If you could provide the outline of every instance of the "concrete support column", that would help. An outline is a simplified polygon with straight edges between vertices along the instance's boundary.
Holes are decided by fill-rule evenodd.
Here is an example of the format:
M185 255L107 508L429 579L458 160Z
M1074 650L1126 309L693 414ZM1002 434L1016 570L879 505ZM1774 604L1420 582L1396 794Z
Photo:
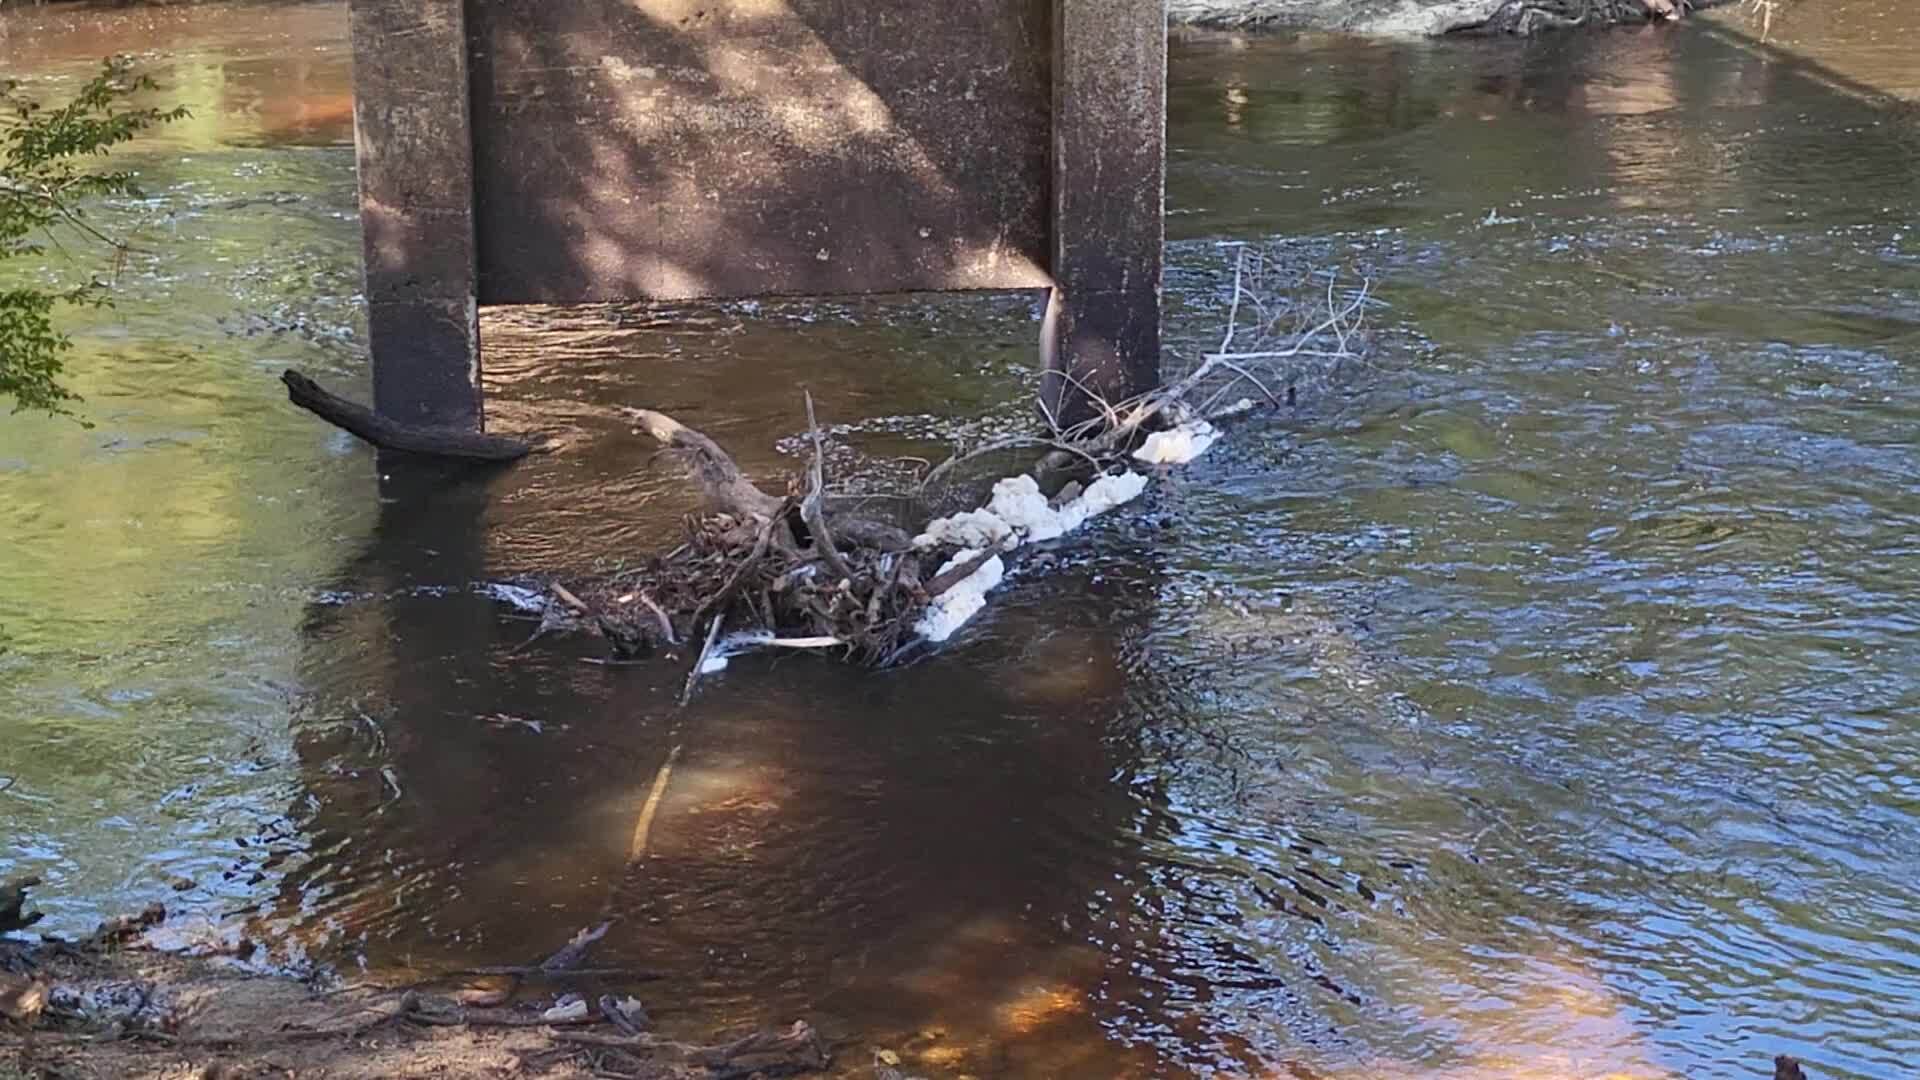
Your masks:
M403 422L478 430L483 426L476 299L476 244L473 220L473 172L467 40L463 0L351 0L351 29L356 68L356 144L376 411Z
M1043 343L1050 369L1042 391L1056 412L1071 421L1089 415L1085 392L1115 401L1158 385L1164 239L1167 36L1166 0L1055 0L1051 256L1056 291L1047 328L1053 340Z

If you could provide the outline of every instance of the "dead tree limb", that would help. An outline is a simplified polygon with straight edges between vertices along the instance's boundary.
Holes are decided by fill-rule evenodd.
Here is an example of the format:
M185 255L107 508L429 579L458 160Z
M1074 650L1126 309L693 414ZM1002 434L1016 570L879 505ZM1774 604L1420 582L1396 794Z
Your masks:
M519 439L442 427L414 425L378 415L373 410L325 390L308 377L290 369L281 374L291 402L378 448L437 458L492 463L510 462L526 456L535 447Z
M688 462L709 509L745 519L759 518L777 520L784 510L782 500L763 491L750 481L728 453L704 433L685 426L666 414L644 409L632 409L629 413L649 435Z
M811 395L809 391L805 395L806 412L813 446L813 458L809 471L809 491L802 504L802 517L811 535L816 553L825 561L829 569L840 579L851 579L854 573L839 553L834 543L824 509L824 448Z

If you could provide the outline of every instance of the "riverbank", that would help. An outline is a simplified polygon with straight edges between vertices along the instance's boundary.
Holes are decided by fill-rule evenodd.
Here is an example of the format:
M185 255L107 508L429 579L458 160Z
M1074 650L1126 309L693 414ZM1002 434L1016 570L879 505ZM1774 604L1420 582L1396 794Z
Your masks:
M522 1002L489 1006L472 1005L472 996L377 985L340 986L318 977L304 979L244 969L230 958L194 958L119 943L115 932L81 942L0 943L0 1080L61 1077L202 1078L286 1075L354 1080L422 1076L644 1077L657 1080L813 1073L827 1069L831 1059L820 1036L804 1022L697 1043L655 1034L641 1001L625 992L580 994L559 984L622 981L590 970L548 971L539 966L512 980L528 988Z
M1533 34L1555 30L1634 24L1678 18L1683 12L1714 6L1726 0L1533 0L1169 0L1169 17L1174 24L1216 29L1322 30L1391 37L1434 37L1455 34Z

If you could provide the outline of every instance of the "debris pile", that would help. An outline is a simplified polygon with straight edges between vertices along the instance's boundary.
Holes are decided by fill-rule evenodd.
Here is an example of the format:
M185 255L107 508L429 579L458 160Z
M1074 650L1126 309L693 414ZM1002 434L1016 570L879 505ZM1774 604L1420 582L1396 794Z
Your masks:
M863 515L875 498L833 500L827 492L822 439L810 395L804 402L813 451L810 468L779 496L757 487L715 440L658 411L630 410L636 425L684 463L705 504L704 514L687 519L684 543L606 580L555 586L541 625L586 629L606 638L614 662L638 659L677 645L698 650L687 680L687 695L701 676L723 669L732 655L758 649L823 650L865 666L891 667L950 637L979 612L1010 571L1007 556L1023 546L1055 540L1144 493L1153 472L1191 463L1219 442L1225 422L1253 411L1258 403L1240 391L1256 389L1267 406L1285 407L1294 397L1286 366L1303 358L1335 364L1350 356L1368 294L1365 284L1342 300L1329 277L1322 299L1282 304L1259 299L1269 264L1238 247L1227 326L1219 345L1177 380L1121 403L1095 401L1091 419L1062 427L1042 401L1046 433L999 440L953 458L925 474L918 491L895 502L923 508L927 491L966 463L1024 448L1045 453L1032 470L999 479L981 506L918 524Z

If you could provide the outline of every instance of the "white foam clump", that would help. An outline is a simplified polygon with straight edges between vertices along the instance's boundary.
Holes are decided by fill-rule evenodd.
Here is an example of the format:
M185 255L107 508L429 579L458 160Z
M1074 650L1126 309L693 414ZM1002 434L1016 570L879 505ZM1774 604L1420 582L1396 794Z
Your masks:
M1004 561L997 555L990 558L971 574L933 600L914 627L921 636L933 642L945 642L985 606L987 594L1002 582L1005 572ZM939 572L944 573L980 555L984 549L965 549L949 560Z
M1187 464L1204 454L1219 440L1221 432L1206 420L1195 420L1166 430L1152 433L1132 455L1135 459L1147 464Z
M1102 476L1092 484L1070 506L1078 506L1082 522L1138 498L1145 490L1148 478L1142 473L1125 472L1120 474Z
M1146 476L1134 472L1100 477L1078 497L1057 508L1049 503L1032 477L1025 474L997 481L989 504L982 508L934 520L913 543L923 549L946 545L983 550L1011 551L1024 544L1052 540L1075 530L1087 520L1138 496L1145 488Z
M1057 508L1049 504L1030 475L1005 478L995 485L993 497L985 508L936 520L914 542L920 548L959 543L963 549L937 572L944 573L989 550L1010 551L1024 544L1049 540L1069 533L1088 520L1138 497L1148 484L1145 474L1127 472L1098 478L1081 495ZM986 595L1004 580L1005 565L997 555L932 602L915 627L928 641L944 642L984 607ZM960 538L977 540L969 544Z
M1011 542L1003 545L1010 550L1024 543L1040 542L1056 538L1078 526L1083 519L1072 512L1073 502L1056 509L1040 491L1032 475L1023 475L1002 479L995 484L992 497L985 510L1006 523L1011 533Z
M979 509L943 517L930 522L925 531L914 540L915 546L923 549L946 545L983 550L1003 547L1013 539L1011 525L988 509Z

